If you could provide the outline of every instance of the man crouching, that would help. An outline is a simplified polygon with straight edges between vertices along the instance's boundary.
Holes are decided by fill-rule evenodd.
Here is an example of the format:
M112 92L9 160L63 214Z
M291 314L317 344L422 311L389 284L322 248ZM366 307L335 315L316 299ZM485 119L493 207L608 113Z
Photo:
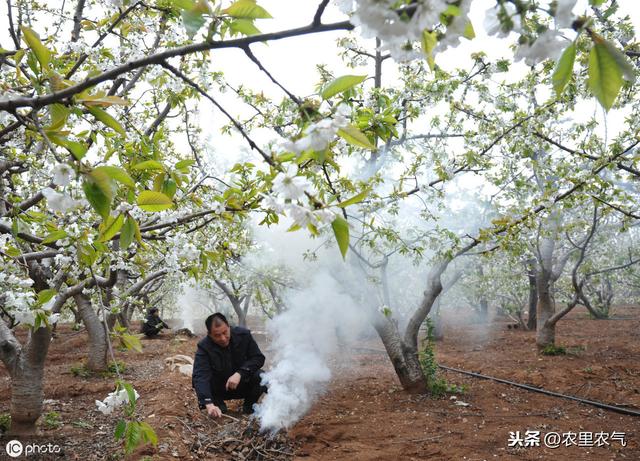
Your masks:
M216 313L209 316L205 322L208 334L198 343L193 366L192 385L196 392L200 409L206 409L209 416L218 417L227 412L225 400L244 398L243 407L243 414L253 414L253 406L267 389L261 383L262 366L266 360L248 329L240 327L230 327L226 317L220 313Z

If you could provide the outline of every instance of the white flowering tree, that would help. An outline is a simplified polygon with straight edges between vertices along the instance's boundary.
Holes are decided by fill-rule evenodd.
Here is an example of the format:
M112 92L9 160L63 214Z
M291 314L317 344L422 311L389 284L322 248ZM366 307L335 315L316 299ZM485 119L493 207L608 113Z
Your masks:
M27 1L9 2L5 19L10 39L0 48L0 191L3 301L0 322L0 356L12 377L12 431L32 431L42 408L42 375L53 324L69 300L74 300L95 346L109 345L108 314L119 315L145 287L172 272L197 277L205 273L210 262L221 264L230 253L220 247L227 224L257 212L268 226L287 215L294 223L290 230L304 229L316 237L330 232L344 258L349 248L350 233L359 217L391 212L407 197L436 198L445 191L436 189L461 173L487 171L494 148L545 112L538 108L524 114L506 103L512 95L503 92L497 119L476 119L479 128L470 134L461 114L475 119L478 112L454 103L442 124L463 132L447 133L464 138L466 153L460 158L447 155L444 143L432 153L402 151L406 162L398 176L382 174L387 157L401 146L433 137L433 133L413 132L412 125L433 102L463 95L468 83L488 69L481 56L475 56L474 70L454 77L436 67L438 53L476 35L469 15L471 0L362 0L337 2L349 18L335 23L322 22L329 0L320 1L314 17L302 19L298 28L262 34L257 26L271 15L253 0L222 1L180 0L93 2L78 1L55 8ZM629 89L635 72L627 57L637 57L637 52L606 37L620 31L611 25L616 10L599 10L604 1L591 0L592 13L574 16L575 0L542 1L499 1L487 11L484 25L490 35L506 37L513 32L518 38L513 60L544 67L547 80L534 80L533 87L553 84L555 100L569 106L584 85L607 111L617 104L635 104ZM426 387L417 357L417 332L442 289L441 276L455 256L494 241L497 236L512 235L566 199L584 193L585 185L610 165L625 165L631 148L610 148L605 142L603 155L595 156L569 188L552 187L539 200L469 237L439 226L432 239L432 261L424 295L402 331L382 314L377 326L405 390L423 393ZM332 31L349 31L356 28L363 37L376 38L374 89L363 101L352 96L364 94L366 75L322 75L317 93L302 99L272 76L255 54L251 45ZM194 101L211 104L230 122L228 131L240 136L255 155L254 162L240 162L227 172L234 181L211 174L195 121ZM224 48L237 48L288 96L282 103L269 102L209 71L209 57ZM380 86L380 66L389 56L401 61L422 57L402 80L406 87L386 90ZM235 119L214 95L219 88L230 88L257 112L248 122ZM263 146L252 138L252 128L270 127L283 141ZM372 175L351 178L345 165L352 156L363 158ZM31 330L27 344L20 344L12 331L20 323ZM191 233L216 228L210 241L191 239ZM382 236L390 231L375 220L364 223ZM434 70L429 84L406 77L424 75L427 69ZM97 367L103 366L106 353L96 348ZM529 139L519 145L525 151Z

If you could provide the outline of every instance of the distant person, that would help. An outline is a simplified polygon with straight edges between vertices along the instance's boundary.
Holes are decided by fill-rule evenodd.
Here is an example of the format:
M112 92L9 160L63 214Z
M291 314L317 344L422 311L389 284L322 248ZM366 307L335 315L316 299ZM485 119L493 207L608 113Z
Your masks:
M265 358L248 329L241 327L230 327L226 317L220 313L211 314L205 322L208 335L198 343L193 366L192 385L196 392L200 409L206 409L209 416L218 418L228 411L224 400L244 399L242 410L244 414L252 414L254 405L263 393L267 391L266 386L261 385L261 368L264 364Z
M159 334L162 329L171 329L159 316L158 308L151 308L148 312L146 319L142 326L142 332L149 338L155 337Z

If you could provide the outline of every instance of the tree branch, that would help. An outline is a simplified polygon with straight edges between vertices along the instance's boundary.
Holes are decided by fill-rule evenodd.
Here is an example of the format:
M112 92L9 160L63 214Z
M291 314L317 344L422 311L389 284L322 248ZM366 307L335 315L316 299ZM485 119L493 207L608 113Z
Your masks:
M60 91L48 94L31 97L18 97L5 100L0 103L0 110L5 110L14 113L16 108L25 107L40 108L53 103L64 101L85 90L107 81L112 80L125 73L153 64L161 64L171 58L215 49L238 48L243 48L252 43L280 40L298 36L340 30L351 30L355 27L348 21L329 24L323 24L316 26L311 25L277 32L261 34L237 39L222 41L201 42L180 47L154 54L119 65L103 73L85 80Z

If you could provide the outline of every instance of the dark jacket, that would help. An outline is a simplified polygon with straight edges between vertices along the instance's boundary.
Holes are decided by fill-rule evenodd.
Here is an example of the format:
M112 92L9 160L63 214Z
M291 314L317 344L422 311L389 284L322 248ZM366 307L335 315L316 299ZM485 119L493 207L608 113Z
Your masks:
M142 332L146 335L154 335L158 333L163 328L170 328L167 324L158 317L151 314L147 316L144 324L142 326Z
M241 383L247 380L264 365L265 358L248 329L241 327L231 327L230 343L225 349L214 343L210 336L206 336L198 343L193 366L192 385L196 392L200 407L221 399L225 392L225 386L229 377L237 372L241 374Z

